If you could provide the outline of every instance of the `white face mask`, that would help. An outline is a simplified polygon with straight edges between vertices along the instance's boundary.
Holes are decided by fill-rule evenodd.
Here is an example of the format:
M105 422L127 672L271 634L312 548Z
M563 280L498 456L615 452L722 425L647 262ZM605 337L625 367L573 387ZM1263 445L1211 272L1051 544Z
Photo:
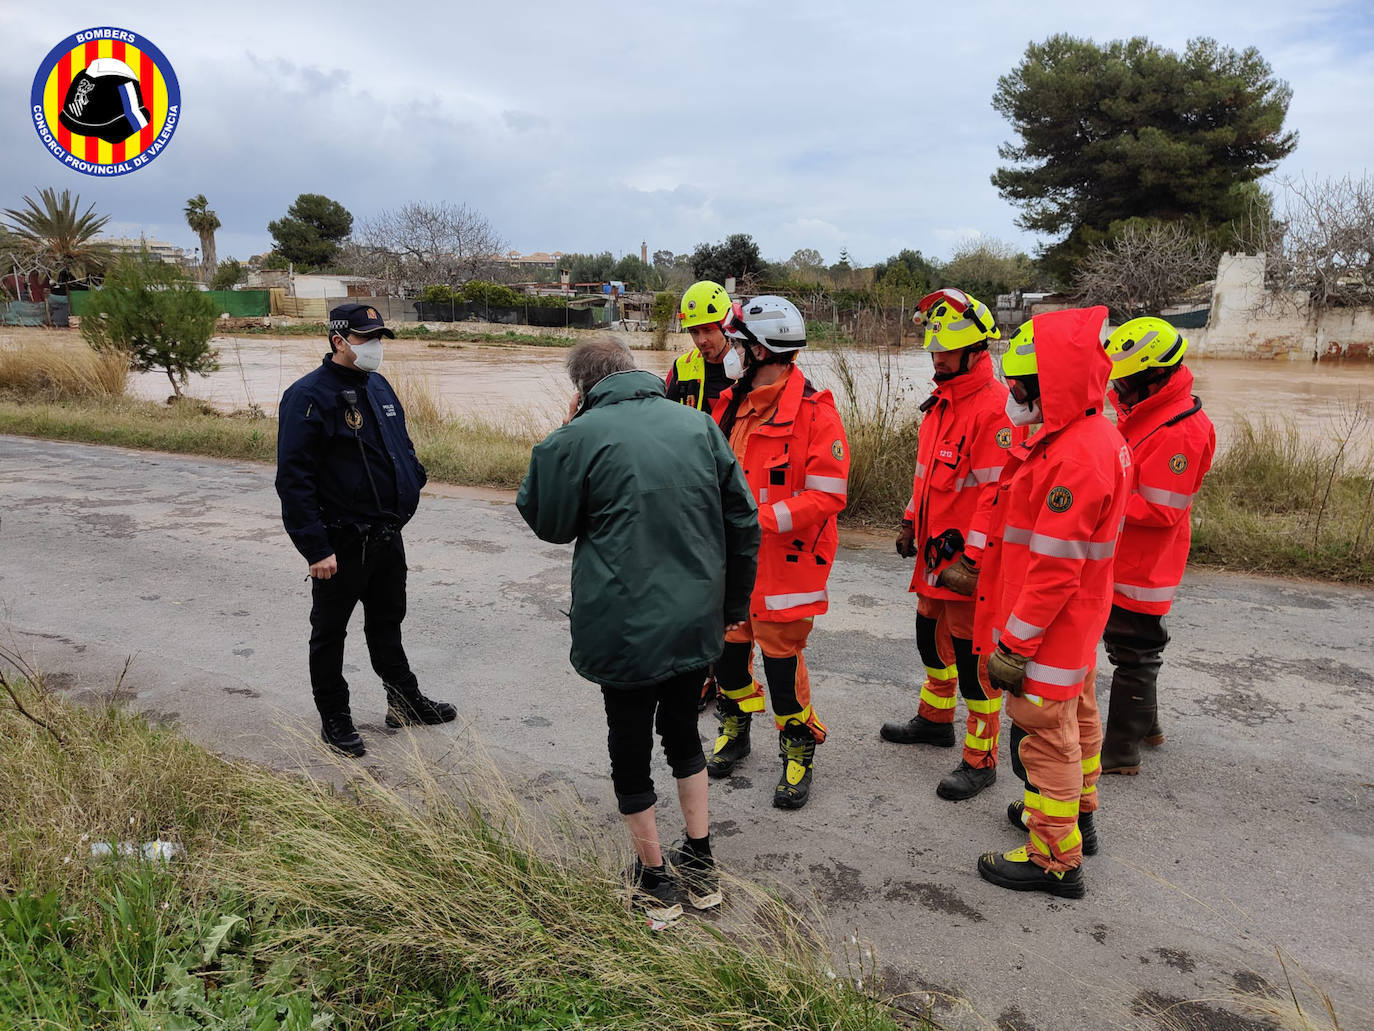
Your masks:
M374 372L379 368L383 357L383 346L379 337L356 345L350 345L355 355L355 366L360 370L367 372Z
M726 377L736 381L742 378L744 371L743 363L739 350L733 346L728 348L722 360L723 371Z
M1013 395L1008 394L1005 410L1013 425L1024 426L1044 421L1039 398L1029 404L1023 404L1017 401Z

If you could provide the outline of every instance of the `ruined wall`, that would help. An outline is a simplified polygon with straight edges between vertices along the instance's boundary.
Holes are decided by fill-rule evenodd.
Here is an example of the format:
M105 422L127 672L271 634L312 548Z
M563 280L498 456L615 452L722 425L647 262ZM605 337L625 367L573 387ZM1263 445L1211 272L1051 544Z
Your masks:
M1312 310L1307 293L1272 294L1264 289L1265 260L1263 256L1227 254L1222 255L1213 292L1211 311L1206 328L1187 333L1194 354L1211 357L1267 358L1297 360L1374 359L1374 308Z

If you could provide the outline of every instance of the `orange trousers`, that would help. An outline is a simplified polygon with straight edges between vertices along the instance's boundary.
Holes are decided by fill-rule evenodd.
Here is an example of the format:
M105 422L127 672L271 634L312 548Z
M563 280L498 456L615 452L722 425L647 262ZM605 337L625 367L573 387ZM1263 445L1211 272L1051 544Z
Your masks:
M1095 669L1090 669L1082 685L1082 693L1076 698L1056 701L1029 695L1007 697L1007 711L1012 723L1010 746L1013 768L1024 783L1025 820L1029 833L1028 855L1038 866L1056 872L1075 868L1082 863L1082 840L1078 825L1079 812L1094 812L1098 807L1097 787L1101 770L1100 757L1102 730L1095 690Z
M764 687L755 678L753 668L753 644L757 644L762 655L765 674L777 728L780 732L787 723L794 720L807 726L818 743L825 741L827 729L815 714L812 704L809 675L804 656L804 649L814 624L814 616L788 622L748 621L740 628L726 633L724 653L715 666L716 677L725 706L735 706L744 713L762 712L764 708Z
M986 657L975 655L972 648L974 603L939 600L918 596L917 617L917 643L925 668L925 680L921 688L918 716L935 723L952 724L956 718L957 692L964 696L968 710L963 750L964 761L976 769L996 766L1003 693L992 686L987 677Z

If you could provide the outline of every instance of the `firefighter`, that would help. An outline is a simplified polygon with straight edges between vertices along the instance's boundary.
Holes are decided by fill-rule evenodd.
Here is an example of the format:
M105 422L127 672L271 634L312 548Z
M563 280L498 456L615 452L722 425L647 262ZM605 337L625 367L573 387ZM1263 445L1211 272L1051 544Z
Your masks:
M731 314L731 300L723 287L711 281L700 281L691 285L682 297L678 316L680 324L691 336L693 348L676 358L666 378L666 394L669 399L710 413L713 403L742 373L741 356L733 349L723 333L722 325Z
M1141 768L1141 742L1155 746L1164 743L1157 713L1157 677L1169 637L1164 622L1184 572L1190 546L1192 501L1210 467L1216 445L1215 429L1193 392L1193 373L1181 363L1189 343L1175 328L1160 318L1136 318L1119 327L1108 339L1107 352L1113 362L1110 398L1118 413L1118 427L1132 450L1135 485L1127 507L1116 562L1112 605L1103 640L1114 668L1102 753L1102 773L1135 775Z
M747 624L727 633L724 651L715 668L721 694L717 708L722 724L706 767L713 777L726 777L750 751L751 714L764 710L764 692L753 671L753 644L758 645L774 713L783 768L773 796L773 806L797 810L808 802L816 747L826 739L827 729L813 708L809 676L803 653L815 616L828 610L827 582L837 547L836 516L845 506L849 457L843 427L830 392L816 390L793 361L805 342L805 322L796 307L784 298L764 295L737 307L725 333L743 348L744 373L740 382L721 396L715 414L741 463L758 505L762 534L757 573Z
M1011 448L997 493L975 519L974 530L986 533L974 637L993 686L1007 692L1012 767L1024 783L1024 799L1009 805L1008 818L1028 831L1028 844L1005 854L990 852L979 858L978 871L986 880L1007 888L1077 898L1085 894L1081 857L1098 849L1092 814L1096 809L1101 731L1094 686L1096 648L1110 609L1113 559L1130 486L1130 452L1119 432L1102 414L1111 362L1104 349L1105 307L1040 314L1017 329L1001 362L1009 390L1007 413L1018 427L1042 422L1043 429Z
M925 325L924 346L933 355L935 390L923 405L913 489L896 543L897 554L918 559L909 590L918 595L915 638L926 671L917 714L909 720L883 723L881 738L898 743L954 747L956 690L965 696L968 712L962 759L936 786L938 796L953 801L971 798L995 781L1002 692L992 689L973 650L975 562L983 542L969 532L981 496L994 493L1011 444L1025 438L1025 430L1013 427L1006 412L1007 388L995 378L988 342L1001 337L991 312L982 302L956 289L941 289L917 302L916 321Z

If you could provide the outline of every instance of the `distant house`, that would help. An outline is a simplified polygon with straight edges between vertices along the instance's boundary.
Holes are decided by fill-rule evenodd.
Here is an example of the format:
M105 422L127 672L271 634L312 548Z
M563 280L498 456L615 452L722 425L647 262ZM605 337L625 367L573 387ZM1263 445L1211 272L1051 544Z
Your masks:
M317 274L297 274L291 277L291 284L288 290L290 294L298 298L325 298L368 297L375 296L371 280L359 276L316 273Z
M505 255L505 259L511 267L519 268L523 267L556 268L564 252L534 252L525 256L515 250L511 250Z
M168 242L153 238L141 237L99 237L95 241L108 247L118 255L135 255L145 249L151 256L164 262L176 265L188 271L194 271L199 268L198 249L189 255L184 248Z

